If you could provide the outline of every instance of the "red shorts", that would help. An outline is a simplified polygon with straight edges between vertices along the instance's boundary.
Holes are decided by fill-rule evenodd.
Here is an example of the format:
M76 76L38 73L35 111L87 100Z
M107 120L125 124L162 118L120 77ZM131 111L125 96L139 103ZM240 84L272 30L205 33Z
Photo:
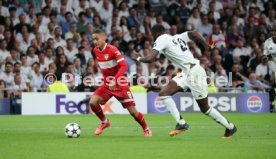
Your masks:
M121 103L124 108L130 107L131 106L135 106L135 102L134 101L133 96L129 88L129 86L121 88L116 88L116 90L112 91L106 86L102 85L104 86L101 86L95 91L93 95L96 95L102 97L104 101L102 104L104 104L113 96Z

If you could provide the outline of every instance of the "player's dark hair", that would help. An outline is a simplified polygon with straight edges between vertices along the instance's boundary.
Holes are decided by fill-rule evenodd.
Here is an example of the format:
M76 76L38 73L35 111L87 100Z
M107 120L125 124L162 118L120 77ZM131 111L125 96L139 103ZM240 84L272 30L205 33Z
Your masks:
M101 29L95 29L93 32L93 34L101 34L101 33L105 34L105 31Z
M160 24L157 24L153 26L151 30L152 34L161 33L165 32L165 30L164 26Z

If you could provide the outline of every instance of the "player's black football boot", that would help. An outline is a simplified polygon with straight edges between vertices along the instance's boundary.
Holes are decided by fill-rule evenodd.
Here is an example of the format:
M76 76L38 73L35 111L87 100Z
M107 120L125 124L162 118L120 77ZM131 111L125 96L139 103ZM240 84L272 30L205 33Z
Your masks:
M171 136L173 136L179 134L184 131L188 130L189 129L189 125L187 123L183 124L182 125L178 123L176 126L175 130L173 130L168 134Z
M233 129L227 129L226 128L225 133L223 138L225 139L229 139L233 137L233 135L237 130L236 126L234 125Z

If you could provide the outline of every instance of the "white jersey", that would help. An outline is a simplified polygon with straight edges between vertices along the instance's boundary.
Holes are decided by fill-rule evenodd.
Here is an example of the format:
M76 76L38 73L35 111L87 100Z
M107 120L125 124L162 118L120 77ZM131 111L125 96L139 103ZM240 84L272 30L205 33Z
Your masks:
M272 37L268 39L267 39L264 44L264 55L271 55L275 63L276 61L276 43L274 43Z
M155 42L152 48L162 53L173 63L177 64L182 70L185 73L189 70L190 64L197 64L200 62L199 61L195 59L189 48L187 43L192 40L190 40L187 32L185 32L181 34L177 34L173 36L166 34L164 34L158 37Z

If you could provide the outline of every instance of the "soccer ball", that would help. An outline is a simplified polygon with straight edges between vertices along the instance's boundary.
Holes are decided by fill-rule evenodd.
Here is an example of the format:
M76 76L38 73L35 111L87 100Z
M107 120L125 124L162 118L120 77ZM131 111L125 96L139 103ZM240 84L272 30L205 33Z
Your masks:
M76 123L70 123L66 125L64 131L65 131L65 135L69 138L76 138L80 136L81 132L80 126Z

